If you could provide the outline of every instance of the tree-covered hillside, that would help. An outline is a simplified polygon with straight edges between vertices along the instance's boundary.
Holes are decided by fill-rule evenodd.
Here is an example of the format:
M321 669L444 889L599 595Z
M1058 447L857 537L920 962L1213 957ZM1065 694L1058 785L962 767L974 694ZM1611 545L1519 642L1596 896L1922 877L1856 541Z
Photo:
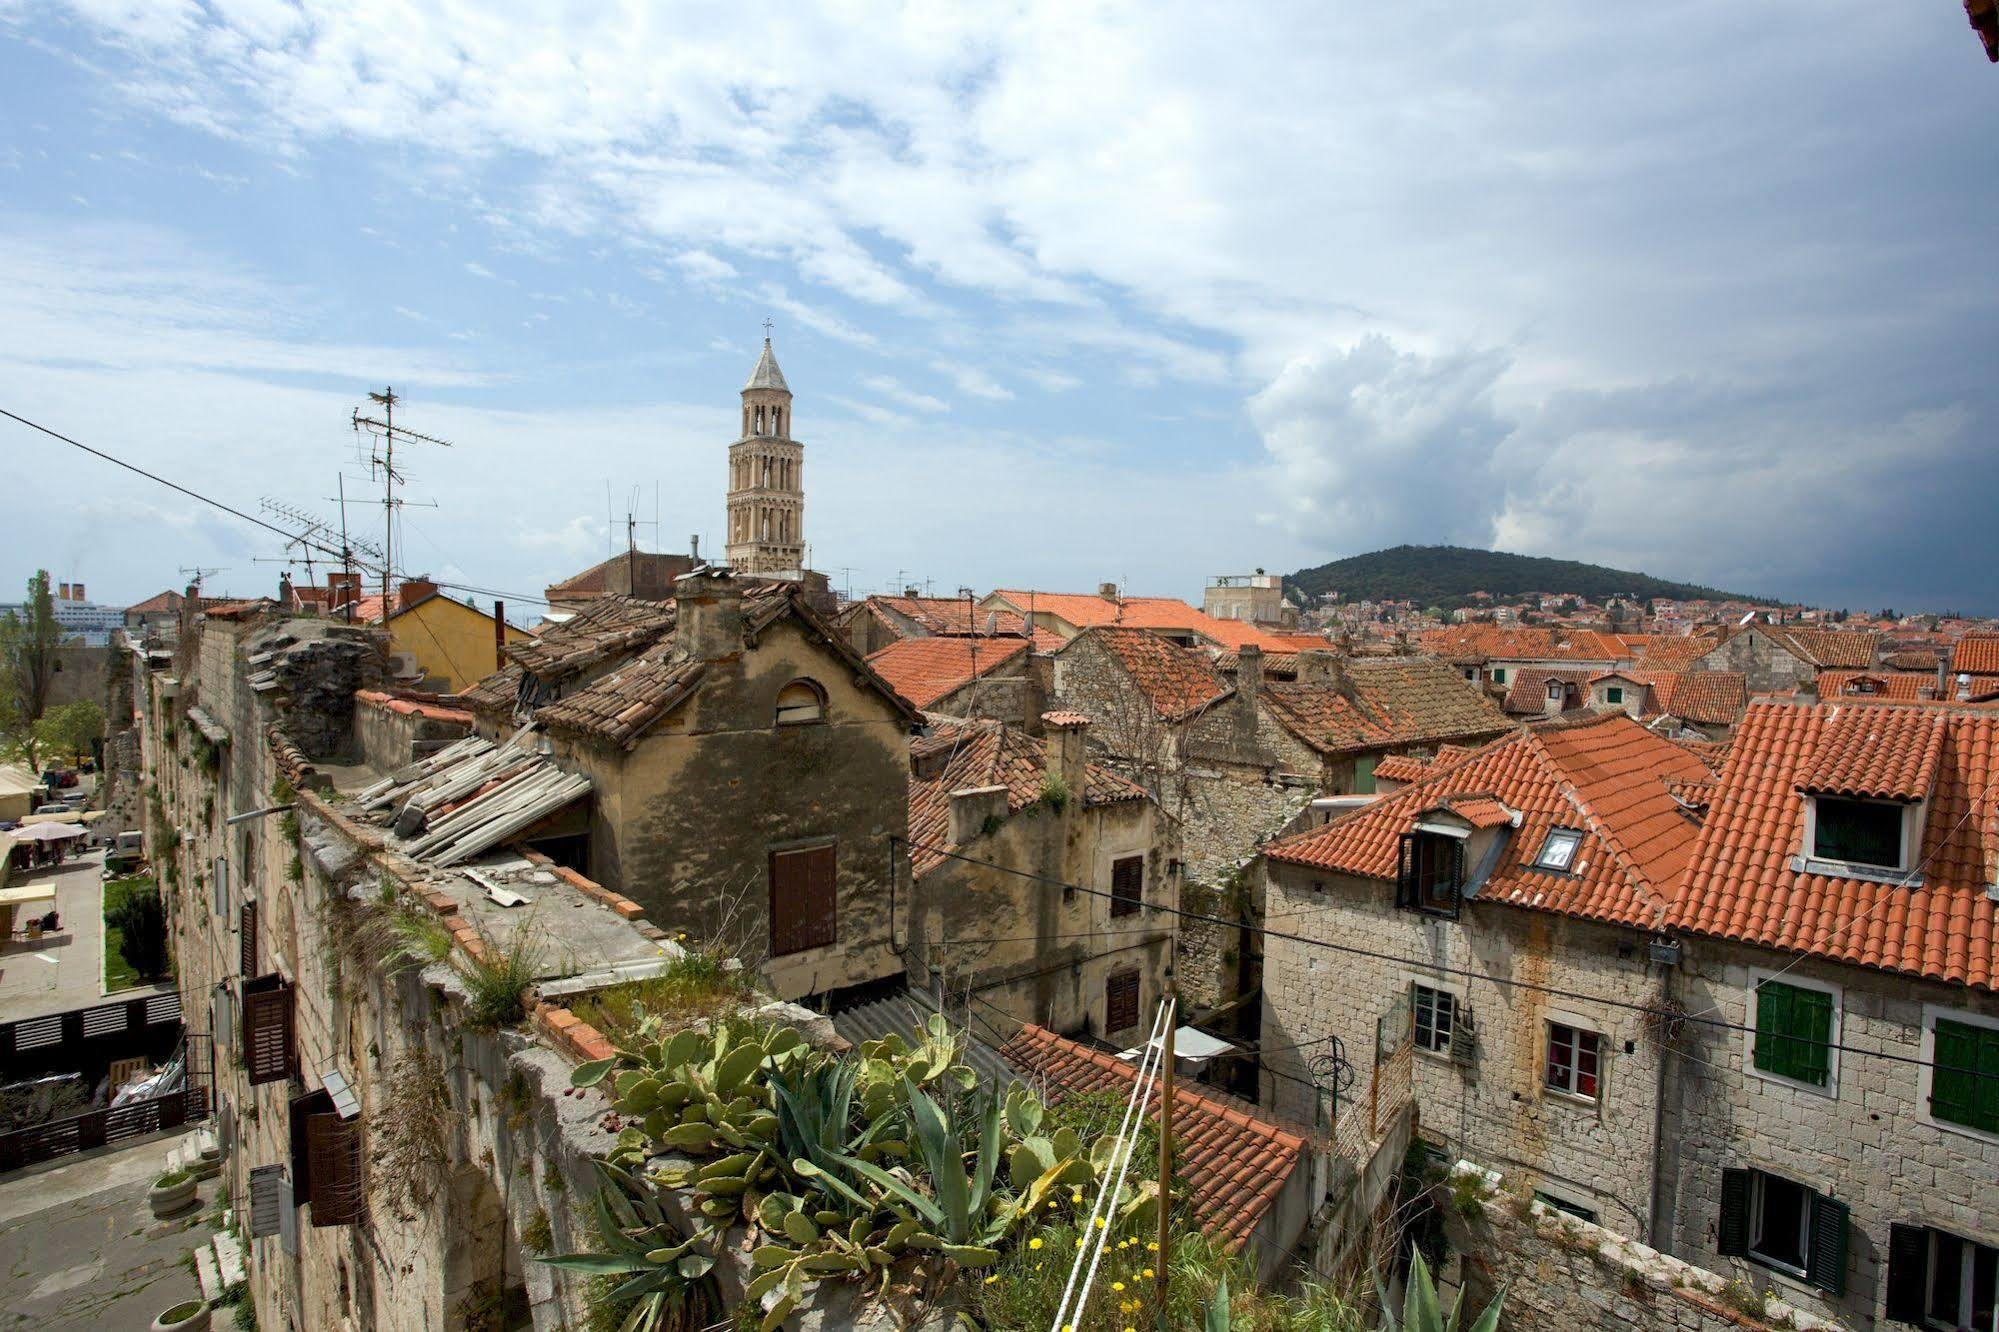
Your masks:
M1472 593L1484 591L1503 601L1534 593L1566 593L1594 600L1620 593L1640 599L1762 599L1582 562L1455 547L1405 545L1336 561L1289 575L1285 580L1294 600L1307 604L1329 590L1340 592L1342 600L1399 600L1449 610L1470 604Z

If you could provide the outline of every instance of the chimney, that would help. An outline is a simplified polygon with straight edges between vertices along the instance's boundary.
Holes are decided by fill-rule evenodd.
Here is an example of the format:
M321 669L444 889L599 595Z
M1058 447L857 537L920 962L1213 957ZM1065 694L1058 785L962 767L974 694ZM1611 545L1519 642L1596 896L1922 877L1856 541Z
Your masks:
M1084 796L1087 763L1086 734L1090 722L1088 717L1075 712L1056 711L1043 714L1042 722L1045 729L1046 771L1049 776L1059 778L1073 802L1080 803Z
M1054 657L1050 654L1034 653L1031 648L1026 659L1021 692L1022 704L1022 728L1028 735L1039 736L1044 734L1044 717L1053 688Z
M1261 689L1265 679L1262 649L1252 643L1241 646L1237 652L1235 711L1235 729L1241 744L1254 747L1257 732Z
M1104 582L1099 585L1098 594L1101 598L1109 601L1116 602L1120 600L1118 585L1114 582Z
M294 609L294 591L292 581L287 571L280 575L277 595L280 605L288 612Z
M697 566L700 562L700 550L699 545L700 539L698 534L691 534L689 540L690 560Z
M683 575L675 580L677 617L676 638L678 645L694 659L711 662L733 658L743 651L742 585L726 568Z
M957 789L949 795L948 843L953 846L964 846L983 834L988 818L1004 819L1008 813L1009 788L1003 785Z
M1948 657L1940 655L1937 664L1935 692L1934 697L1939 698L1948 698L1950 693L1949 682Z
M1351 687L1345 659L1335 652L1316 649L1308 649L1297 654L1297 678L1298 682L1326 686L1343 693L1348 692Z
M506 640L506 622L504 600L495 599L493 612L494 632L495 670L502 669L506 666L505 652Z
M437 584L422 575L404 579L398 591L397 609L406 610L418 602L436 593L439 589Z

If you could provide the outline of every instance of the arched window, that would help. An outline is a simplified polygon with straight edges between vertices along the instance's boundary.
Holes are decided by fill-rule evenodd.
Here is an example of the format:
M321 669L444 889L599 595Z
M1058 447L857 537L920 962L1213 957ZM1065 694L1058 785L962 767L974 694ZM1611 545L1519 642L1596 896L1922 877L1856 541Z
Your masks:
M778 695L775 713L775 723L779 726L808 724L822 722L825 716L825 699L822 689L816 682L806 678L800 678L784 685Z

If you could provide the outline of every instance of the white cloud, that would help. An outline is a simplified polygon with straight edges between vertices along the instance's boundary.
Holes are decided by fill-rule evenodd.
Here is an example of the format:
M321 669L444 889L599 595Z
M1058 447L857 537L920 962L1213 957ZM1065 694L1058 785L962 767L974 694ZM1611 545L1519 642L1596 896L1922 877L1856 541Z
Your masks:
M938 361L932 363L932 369L948 377L961 391L989 401L1011 401L1016 395L987 373L977 367L953 362Z
M915 411L928 414L948 412L950 408L948 403L933 396L910 389L892 376L876 374L864 377L862 382L875 392Z

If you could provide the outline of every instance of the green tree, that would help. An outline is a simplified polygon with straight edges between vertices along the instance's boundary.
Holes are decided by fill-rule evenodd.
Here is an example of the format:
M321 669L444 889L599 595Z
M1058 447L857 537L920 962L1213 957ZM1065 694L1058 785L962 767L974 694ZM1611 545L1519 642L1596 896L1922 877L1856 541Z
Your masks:
M166 914L158 891L129 893L107 913L107 923L120 931L119 951L122 958L141 978L156 979L166 974L170 960L167 943Z
M0 742L21 754L31 768L35 766L40 743L34 728L44 713L55 667L61 636L55 617L47 570L39 570L26 582L25 616L10 611L0 619Z
M42 753L54 757L74 758L92 752L93 743L104 735L104 715L101 707L94 701L80 700L50 709L35 723L34 734Z

